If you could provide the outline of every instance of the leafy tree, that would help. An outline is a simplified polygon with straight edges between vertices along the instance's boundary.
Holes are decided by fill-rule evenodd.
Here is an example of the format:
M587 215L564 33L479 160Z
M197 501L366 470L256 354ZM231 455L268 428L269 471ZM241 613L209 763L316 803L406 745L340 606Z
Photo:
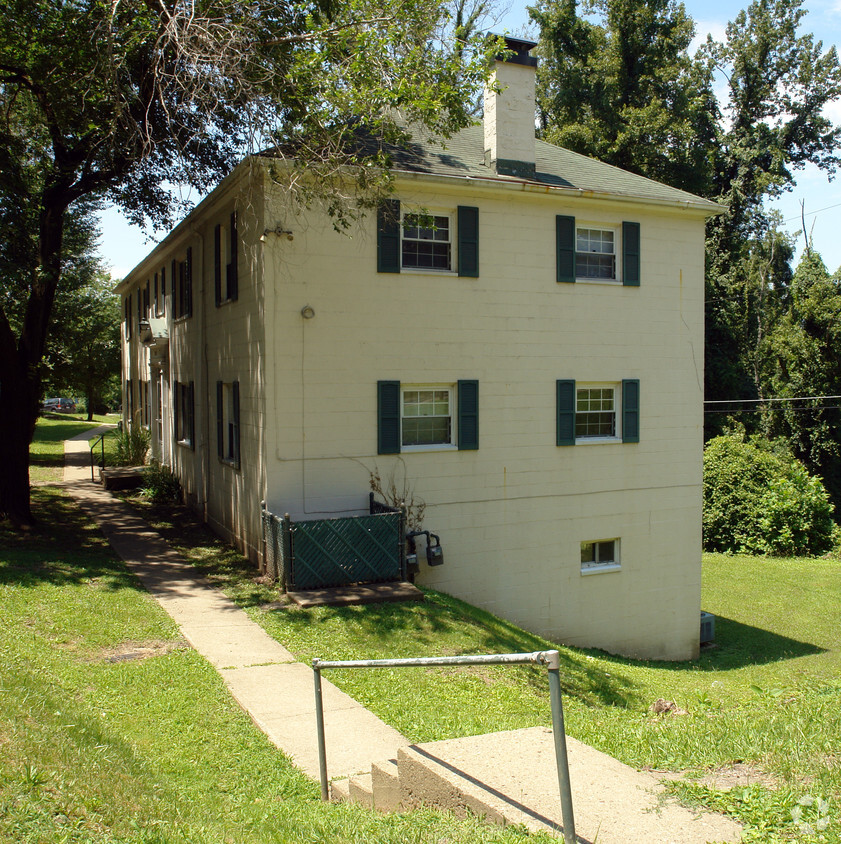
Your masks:
M762 375L768 393L783 398L841 395L841 286L829 274L819 254L810 248L804 254L794 275L791 286L791 305L769 336L764 351L765 366ZM841 502L841 413L838 400L784 401L767 412L765 428L769 436L782 436L789 442L795 455L813 471L821 475L835 503Z
M541 64L538 69L538 111L543 135L547 140L623 168L700 194L710 191L709 153L715 133L714 117L717 113L712 89L709 63L691 59L688 50L695 28L683 5L675 0L591 0L580 4L575 0L542 0L528 11L540 28ZM600 22L590 20L595 12Z
M468 96L484 76L485 66L478 51L441 48L443 16L440 0L193 0L103 2L99 0L5 0L0 9L0 237L19 260L13 281L0 276L3 289L22 281L21 320L17 331L3 306L0 314L0 513L20 525L29 525L28 454L41 392L41 367L57 293L63 284L67 211L84 200L104 197L117 203L133 221L165 224L178 209L166 189L170 183L205 190L226 173L246 150L270 146L287 162L275 172L306 201L322 200L338 222L388 186L386 146L374 143L362 154L358 143L360 128L376 139L400 140L404 122L417 123L444 137L466 123Z
M831 173L838 166L841 131L823 113L824 106L841 94L841 69L834 48L827 50L809 34L798 34L805 11L800 0L755 0L727 26L725 40L719 43L709 39L702 52L727 78L727 98L723 105L716 146L712 153L714 164L714 185L710 196L725 204L725 213L708 224L707 251L707 398L756 397L763 390L754 363L757 350L763 347L763 327L767 325L768 288L758 283L754 272L763 255L775 268L768 279L779 287L780 259L792 250L782 243L762 203L792 188L795 171L810 163ZM770 259L769 242L780 244Z
M85 397L88 420L104 408L106 394L113 391L115 380L119 386L121 313L119 298L112 293L114 284L109 274L99 271L89 284L78 290L59 290L54 308L53 319L54 328L49 336L45 358L45 391L55 395L64 394L81 395Z

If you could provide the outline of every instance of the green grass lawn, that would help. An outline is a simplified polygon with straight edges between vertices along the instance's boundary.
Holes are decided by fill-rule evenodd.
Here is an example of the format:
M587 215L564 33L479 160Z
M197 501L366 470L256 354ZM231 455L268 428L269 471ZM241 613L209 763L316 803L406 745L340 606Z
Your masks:
M75 436L105 423L115 423L118 417L94 415L94 422L87 422L84 414L46 414L38 419L32 444L30 446L30 482L39 484L63 481L64 453L64 440Z
M0 524L0 749L0 841L18 844L118 844L310 842L462 844L524 841L527 835L515 829L505 830L428 811L386 817L355 806L321 804L316 784L305 777L259 732L230 696L216 671L180 640L176 626L111 553L98 531L82 516L74 504L47 486L33 490L33 505L45 527L21 538Z
M176 629L107 551L97 533L69 503L44 489L35 492L35 503L51 530L23 540L0 532L0 690L0 840L17 841L447 841L521 840L517 831L492 831L423 813L404 819L383 819L357 808L320 806L313 787L267 744L232 702L214 671L178 642ZM747 824L746 842L841 841L841 563L834 559L779 559L706 555L703 574L703 607L716 615L716 644L691 663L639 662L579 649L560 648L568 732L636 767L689 772L690 780L676 787L683 797L729 812ZM136 503L148 519L274 636L303 660L540 650L555 645L450 597L430 592L425 602L306 610L280 603L276 589L260 580L236 553L216 541L185 510ZM522 666L330 672L330 678L414 741L421 741L550 723L545 671ZM762 784L718 792L696 776L738 767L760 777ZM675 702L685 714L654 716L649 706L660 697ZM157 655L145 660L120 660L118 655L143 642Z

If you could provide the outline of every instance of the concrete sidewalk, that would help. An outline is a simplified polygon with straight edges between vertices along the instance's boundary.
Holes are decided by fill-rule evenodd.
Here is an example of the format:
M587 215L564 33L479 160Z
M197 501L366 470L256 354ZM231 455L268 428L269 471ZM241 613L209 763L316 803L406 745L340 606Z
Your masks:
M179 627L184 638L218 670L232 694L256 724L278 748L288 754L299 768L315 779L319 777L313 675L311 668L296 661L294 657L181 557L129 507L90 481L89 440L113 426L104 426L65 441L65 487L100 528L115 551ZM410 744L404 737L328 681L322 680L329 778L346 777L370 769L372 759L396 757L398 748Z

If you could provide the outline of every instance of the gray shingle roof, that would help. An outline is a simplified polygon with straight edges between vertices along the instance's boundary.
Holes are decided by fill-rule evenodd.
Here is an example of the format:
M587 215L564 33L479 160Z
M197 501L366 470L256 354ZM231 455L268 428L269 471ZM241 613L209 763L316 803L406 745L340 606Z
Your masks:
M563 189L594 192L657 202L686 204L715 213L721 206L690 193L624 170L540 140L536 140L536 174L535 183ZM425 139L420 133L416 133L408 149L390 149L396 170L447 176L459 176L519 182L524 180L513 177L498 175L485 163L483 126L478 125L465 128L446 141L445 145Z

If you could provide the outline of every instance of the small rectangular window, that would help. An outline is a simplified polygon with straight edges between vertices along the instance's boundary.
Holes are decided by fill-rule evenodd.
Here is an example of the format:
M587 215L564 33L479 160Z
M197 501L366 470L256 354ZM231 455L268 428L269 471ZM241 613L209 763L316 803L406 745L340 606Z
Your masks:
M613 387L577 387L576 394L575 438L611 438L616 436L615 391Z
M449 215L438 215L419 213L406 213L403 217L401 245L402 267L410 269L426 269L440 271L448 271L452 269L451 221Z
M616 270L615 230L610 229L588 228L578 227L576 231L576 277L583 279L592 279L613 280L617 279Z
M580 548L580 559L582 572L608 567L613 568L620 566L619 551L619 539L615 539L587 541L582 542Z

